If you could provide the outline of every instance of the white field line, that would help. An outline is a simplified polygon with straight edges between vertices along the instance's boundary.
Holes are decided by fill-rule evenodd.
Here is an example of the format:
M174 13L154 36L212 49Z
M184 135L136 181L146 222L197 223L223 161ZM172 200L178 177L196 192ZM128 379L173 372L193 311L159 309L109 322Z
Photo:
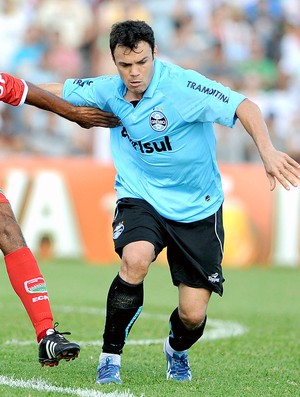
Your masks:
M81 397L134 397L134 395L129 392L120 392L104 393L96 390L90 389L76 389L67 387L67 388L55 386L47 383L40 379L23 380L23 379L10 378L5 376L0 376L0 385L9 386L7 387L26 389L49 392L53 392L56 396L58 392L60 393Z
M207 322L207 326L205 330L204 334L201 340L215 340L215 339L232 337L241 335L247 332L247 328L240 324L235 322L219 320L215 320L208 318ZM105 309L81 306L75 308L71 306L58 306L53 309L66 313L80 313L90 315L105 315ZM154 314L150 313L142 312L139 318L154 319L164 321L169 321L169 315L156 313ZM210 326L212 329L208 329ZM128 340L127 344L130 344Z
M117 392L106 394L96 390L66 388L54 386L38 379L26 380L11 378L3 376L0 376L0 385L5 385L14 388L31 389L56 393L62 393L82 397L135 397L130 391L121 393ZM242 335L247 332L247 328L235 322L218 320L208 319L207 324L207 328L201 340L208 341L225 338L229 338ZM59 307L60 311L82 313L94 315L105 314L105 311L93 308L87 308L83 307L75 308L65 306L63 307ZM139 345L162 344L165 339L150 339L146 340L128 340L126 345ZM168 321L169 315L157 314L142 313L141 317L157 319L161 321ZM18 345L22 346L37 343L34 341L21 341L12 339L3 343L6 345ZM82 341L78 343L82 346L101 346L103 341Z
M247 332L247 328L240 324L235 322L219 320L208 318L206 329L202 338L201 341L210 341L220 339L235 337L245 334ZM76 308L69 306L57 306L54 310L66 313L79 313L91 315L105 315L105 310L103 309L88 307L76 307ZM159 344L163 343L164 339L131 340L130 339L125 343L128 345L142 345ZM142 312L140 316L141 318L152 319L168 322L169 320L169 315L163 314L154 314ZM27 345L36 343L35 340L29 341L19 341L14 339L4 342L4 344ZM101 346L103 341L76 341L83 346Z
M240 336L247 332L247 328L240 324L235 322L219 320L208 319L207 323L207 327L201 340L201 341L210 341L219 339L223 339ZM125 345L141 345L162 344L164 341L164 339L156 339L134 340L128 339ZM27 341L23 341L12 339L3 343L6 345L15 345L24 346L36 343L35 340ZM76 341L82 346L102 346L102 340L96 341ZM168 321L169 316L165 315L153 315L144 313L143 317L150 317L157 318L160 320Z

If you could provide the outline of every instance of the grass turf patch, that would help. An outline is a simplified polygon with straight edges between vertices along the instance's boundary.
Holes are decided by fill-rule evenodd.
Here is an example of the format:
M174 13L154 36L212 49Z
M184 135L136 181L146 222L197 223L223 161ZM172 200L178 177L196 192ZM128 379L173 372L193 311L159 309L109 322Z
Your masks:
M134 326L124 350L121 373L123 384L100 386L95 384L96 368L100 351L104 323L106 295L110 284L118 270L117 266L91 266L78 261L55 261L41 264L41 268L46 280L55 320L60 322L59 331L72 331L70 339L83 343L79 359L68 363L62 362L55 368L42 368L37 362L37 350L34 331L19 299L12 290L3 263L0 270L0 397L22 397L69 396L71 389L78 396L85 396L82 391L87 390L86 397L101 396L118 397L122 393L148 397L188 397L192 396L211 397L239 397L243 396L280 397L300 395L299 362L299 340L300 320L299 313L300 291L298 285L300 269L255 267L243 270L225 270L224 298L213 295L208 310L207 336L214 327L214 321L218 320L226 327L227 322L237 323L247 329L246 334L228 338L204 339L192 347L189 356L194 380L189 383L166 382L165 375L166 364L160 341L167 336L169 315L177 304L177 289L172 286L168 268L153 264L145 282L145 301L143 313ZM8 385L3 381L12 379L29 381L28 387ZM44 390L34 389L34 382L43 382L47 386ZM148 345L141 342L150 339L154 341Z

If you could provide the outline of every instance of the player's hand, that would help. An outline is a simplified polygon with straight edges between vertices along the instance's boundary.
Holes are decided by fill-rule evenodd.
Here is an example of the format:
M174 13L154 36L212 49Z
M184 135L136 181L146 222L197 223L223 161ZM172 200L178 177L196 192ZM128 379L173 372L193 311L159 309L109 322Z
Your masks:
M122 125L119 119L112 113L103 111L97 108L89 107L77 107L72 116L72 120L78 124L83 128L88 129L94 127L98 127L113 128Z
M276 181L278 181L286 190L290 190L290 185L297 187L300 185L300 164L293 159L285 153L276 150L272 150L263 154L262 159L265 167L266 173L270 183L270 190L273 191L276 186Z

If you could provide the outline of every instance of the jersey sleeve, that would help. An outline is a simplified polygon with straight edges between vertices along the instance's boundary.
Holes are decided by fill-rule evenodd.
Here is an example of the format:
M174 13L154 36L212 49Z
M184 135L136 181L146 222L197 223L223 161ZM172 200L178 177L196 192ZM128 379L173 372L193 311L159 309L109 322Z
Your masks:
M103 86L101 83L102 79L100 76L96 78L76 79L67 79L64 84L62 97L69 102L76 106L83 106L98 107L102 109L105 105L106 99L100 94L108 91Z
M184 119L189 122L196 122L194 121L218 123L232 128L237 118L235 113L239 104L247 98L245 96L215 81L211 80L200 74L194 71L188 71L182 76L180 88L179 86L180 94L176 98L180 97L181 104L180 109Z
M27 96L28 91L28 87L25 81L21 79L16 78L10 75L5 73L0 73L0 100L4 102L13 106L18 106L24 103Z

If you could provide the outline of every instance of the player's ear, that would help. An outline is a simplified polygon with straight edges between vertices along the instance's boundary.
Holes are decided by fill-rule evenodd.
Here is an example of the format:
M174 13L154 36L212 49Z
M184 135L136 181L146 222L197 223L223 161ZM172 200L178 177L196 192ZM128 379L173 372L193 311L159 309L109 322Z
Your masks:
M153 59L155 59L157 55L158 51L158 48L156 44L153 51Z

